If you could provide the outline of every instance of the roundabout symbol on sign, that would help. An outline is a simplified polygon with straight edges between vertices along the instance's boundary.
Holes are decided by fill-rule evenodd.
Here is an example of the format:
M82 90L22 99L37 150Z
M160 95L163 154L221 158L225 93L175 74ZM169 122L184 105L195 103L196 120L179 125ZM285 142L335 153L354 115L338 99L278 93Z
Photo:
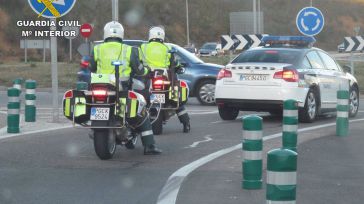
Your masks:
M319 34L322 30L324 26L324 17L321 11L318 9L314 7L306 7L301 10L298 14L296 20L296 24L299 31L304 35L309 36L313 36Z

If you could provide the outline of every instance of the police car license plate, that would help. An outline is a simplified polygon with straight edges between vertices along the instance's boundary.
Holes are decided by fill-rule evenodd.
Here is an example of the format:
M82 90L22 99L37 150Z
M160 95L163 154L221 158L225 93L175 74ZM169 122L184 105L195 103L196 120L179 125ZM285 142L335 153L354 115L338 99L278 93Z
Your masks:
M240 76L240 80L243 81L265 81L267 80L269 75L261 74L243 74Z
M150 98L151 102L160 103L164 104L165 102L165 94L151 94Z
M110 108L104 108L92 107L91 110L90 120L109 120Z

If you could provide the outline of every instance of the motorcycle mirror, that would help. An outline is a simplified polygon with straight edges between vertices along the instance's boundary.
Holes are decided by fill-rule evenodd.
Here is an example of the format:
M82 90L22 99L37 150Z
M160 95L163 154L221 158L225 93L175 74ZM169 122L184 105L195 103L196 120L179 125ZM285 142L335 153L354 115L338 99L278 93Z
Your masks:
M186 70L184 67L180 67L182 68L178 69L177 74L181 74L185 73L185 69Z
M343 68L344 72L349 73L351 73L352 67L348 65L344 65Z
M172 54L176 54L178 51L174 48L173 48L169 50L169 53Z

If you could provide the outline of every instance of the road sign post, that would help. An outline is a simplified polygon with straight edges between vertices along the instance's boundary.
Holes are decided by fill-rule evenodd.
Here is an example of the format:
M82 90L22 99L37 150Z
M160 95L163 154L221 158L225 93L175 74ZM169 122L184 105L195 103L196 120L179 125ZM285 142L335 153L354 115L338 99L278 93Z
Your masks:
M81 25L80 29L80 33L83 38L85 38L85 41L87 45L87 52L89 56L90 54L90 45L88 41L88 39L91 35L93 31L92 25L87 23L86 23L82 25Z
M58 99L58 62L57 55L58 57L57 50L57 37L51 37L51 65L52 91L52 121L55 123L59 121L59 115L58 106L59 108ZM53 26L51 27L51 31L56 31L57 27ZM55 25L56 23L56 18L52 18L51 21L53 21Z
M318 9L314 7L306 7L301 10L298 14L296 18L296 25L298 29L303 35L310 36L314 36L320 33L322 30L324 26L325 20L324 22L324 17L321 11Z
M65 38L69 40L69 50L70 58L70 62L72 62L72 40L76 38L79 34L80 29L78 28L80 27L74 26L66 26L62 27L62 30L65 31L69 31L76 32L76 36L68 36Z

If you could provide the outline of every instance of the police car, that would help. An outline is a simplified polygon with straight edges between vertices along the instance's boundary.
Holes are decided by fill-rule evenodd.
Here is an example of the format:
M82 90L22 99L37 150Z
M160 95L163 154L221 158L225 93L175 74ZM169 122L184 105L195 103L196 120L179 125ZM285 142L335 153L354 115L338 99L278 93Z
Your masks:
M302 122L313 122L317 116L323 113L335 111L337 100L337 90L346 88L350 90L350 110L349 114L352 118L357 114L359 105L359 90L357 81L354 76L344 71L338 63L327 53L320 49L312 47L315 42L314 37L296 36L266 36L261 40L265 46L251 49L240 54L221 70L217 76L215 96L220 116L223 120L235 120L240 111L258 111L269 112L272 114L282 114L283 101L289 99L294 99L298 101L299 111L299 120Z

